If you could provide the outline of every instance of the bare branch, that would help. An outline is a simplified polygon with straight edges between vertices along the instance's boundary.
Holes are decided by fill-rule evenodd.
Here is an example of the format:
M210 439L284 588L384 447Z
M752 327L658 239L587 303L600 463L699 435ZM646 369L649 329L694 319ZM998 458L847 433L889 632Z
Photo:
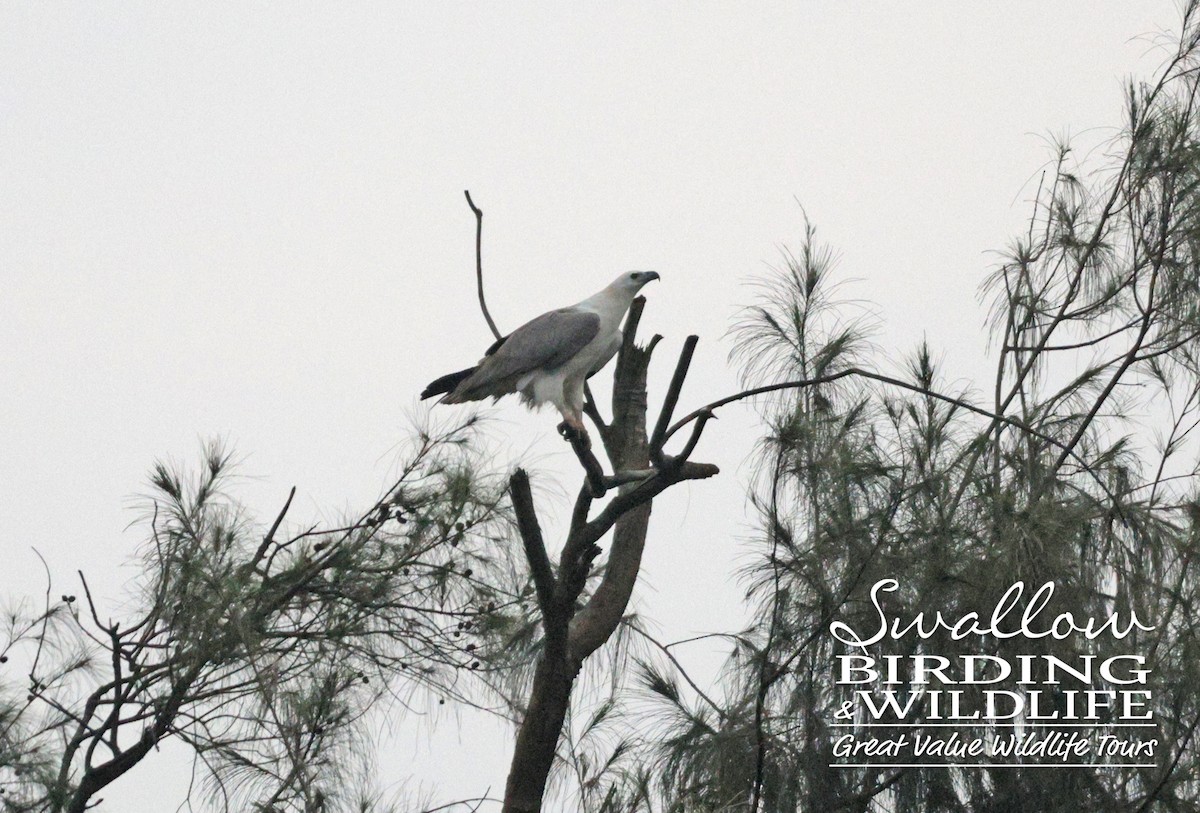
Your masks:
M474 203L468 190L463 191L469 206L476 218L476 270L478 297L482 313L495 339L501 339L502 335L492 317L486 303L483 284L482 251L482 232L483 212Z
M676 458L667 458L672 464L676 464L687 461L698 443L705 427L708 421L716 419L715 414L710 411L700 415L696 420L693 426L693 430L684 448Z
M762 394L790 389L799 389L832 382L852 377L869 379L921 394L1020 430L1062 450L1064 460L1068 457L1073 458L1095 481L1110 500L1117 512L1121 512L1119 501L1108 486L1093 470L1089 463L1077 454L1072 446L1037 430L1017 418L994 413L956 397L946 395L926 387L889 376L854 367L850 367L835 373L817 377L783 382L747 389L717 400L697 409L675 422L666 433L664 442L689 423L703 418L710 419L714 410L722 406Z
M561 428L563 436L570 444L585 472L587 483L592 492L592 496L597 498L603 496L608 487L602 466L592 451L591 443L586 433L579 432L569 425L564 424Z
M682 389L698 340L698 336L689 334L682 349L656 424L649 441L650 458L657 465L662 464L662 446Z
M518 526L536 589L539 605L544 615L551 612L556 583L537 518L528 475L523 469L517 468L510 477L510 496L517 518Z
M261 543L252 559L252 565L256 565L263 557L274 540L274 536L281 524L289 509L296 492L295 485L290 490L290 491L285 503Z
M585 381L585 397L583 407L584 414L590 419L600 435L603 444L608 448L610 427L603 417L601 413L588 383Z
M613 498L599 515L588 523L582 531L583 538L591 542L597 541L624 515L635 508L649 502L672 485L687 480L706 479L719 473L719 467L706 463L685 462L677 467L670 467Z

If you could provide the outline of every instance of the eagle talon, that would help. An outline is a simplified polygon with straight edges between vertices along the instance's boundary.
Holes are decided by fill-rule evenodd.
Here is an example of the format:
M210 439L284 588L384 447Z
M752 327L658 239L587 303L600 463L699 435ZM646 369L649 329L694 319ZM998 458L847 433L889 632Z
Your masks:
M558 425L557 429L561 436L568 441L573 443L580 442L584 444L585 448L590 448L590 437L585 428L581 426L577 426L571 422L567 421L563 421Z

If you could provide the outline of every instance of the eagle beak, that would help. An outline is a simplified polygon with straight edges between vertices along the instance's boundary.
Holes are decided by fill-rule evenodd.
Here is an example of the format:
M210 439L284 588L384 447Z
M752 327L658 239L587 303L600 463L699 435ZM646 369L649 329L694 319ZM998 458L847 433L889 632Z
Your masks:
M660 278L660 275L656 272L650 270L647 274L647 282L661 279Z

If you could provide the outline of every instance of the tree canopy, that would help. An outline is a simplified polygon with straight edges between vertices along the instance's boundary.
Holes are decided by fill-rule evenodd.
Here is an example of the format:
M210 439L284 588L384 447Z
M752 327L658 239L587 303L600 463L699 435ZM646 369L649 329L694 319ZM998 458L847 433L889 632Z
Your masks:
M684 412L680 395L699 339L685 339L666 392L648 393L647 370L662 337L638 337L643 301L630 311L609 405L587 402L592 436L567 434L581 465L578 490L562 540L544 538L534 468L499 465L481 452L475 417L444 429L416 428L402 474L366 510L334 527L293 525L289 499L268 522L247 515L229 486L230 454L210 444L195 471L156 463L142 514L137 597L117 618L103 617L82 572L78 590L6 612L0 646L0 811L80 812L98 804L105 789L169 739L185 744L195 757L195 807L218 810L381 810L393 807L375 794L366 721L382 707L402 716L414 698L485 708L514 724L513 760L504 797L451 802L430 809L533 811L549 805L598 813L713 811L1185 811L1200 806L1198 584L1193 568L1200 549L1200 113L1200 16L1191 2L1159 76L1128 87L1121 130L1102 153L1082 158L1063 142L1040 177L1026 228L1004 252L984 285L993 368L964 384L941 369L935 346L904 352L878 344L867 308L840 289L834 254L809 222L780 268L763 278L732 330L745 388ZM1036 765L971 766L847 763L837 743L870 721L843 713L850 691L831 677L839 657L864 653L900 664L900 679L912 681L918 657L1031 659L1031 673L962 688L962 703L980 705L986 688L1027 696L1038 681L1051 708L1065 711L1091 680L1051 680L1050 665L1142 655L1154 729L1129 735L1150 748L1147 762L1040 771ZM743 400L757 404L764 422L749 499L757 522L741 574L751 623L709 633L729 644L723 672L711 683L690 674L676 642L659 641L629 607L645 546L654 543L653 500L685 480L723 482L715 466L692 458L718 411ZM870 631L883 605L895 618L980 616L1023 584L1023 609L1046 582L1078 618L1137 618L1125 635L968 636L948 623L856 647L834 634L834 624ZM478 291L484 317L497 335L483 296L482 210L467 196L476 221ZM967 736L997 737L996 725L981 719L957 724Z

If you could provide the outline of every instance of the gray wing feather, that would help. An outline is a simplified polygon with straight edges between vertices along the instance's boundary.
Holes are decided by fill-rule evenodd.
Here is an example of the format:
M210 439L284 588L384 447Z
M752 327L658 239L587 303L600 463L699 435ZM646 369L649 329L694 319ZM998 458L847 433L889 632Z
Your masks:
M565 308L543 314L514 331L493 354L482 359L476 372L460 384L445 400L450 403L473 400L491 396L495 397L514 392L520 377L533 370L551 371L561 366L583 349L599 332L600 318L597 314L570 308Z

